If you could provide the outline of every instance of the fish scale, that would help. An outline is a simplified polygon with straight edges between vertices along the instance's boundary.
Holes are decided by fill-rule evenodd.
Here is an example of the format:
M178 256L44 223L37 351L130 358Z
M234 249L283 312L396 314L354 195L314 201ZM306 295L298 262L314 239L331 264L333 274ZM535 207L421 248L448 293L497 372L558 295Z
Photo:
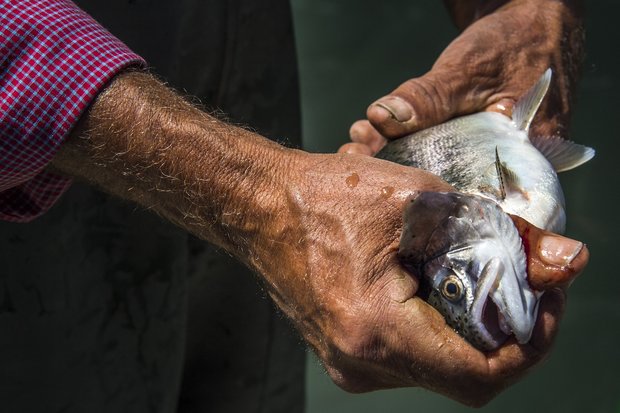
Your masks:
M497 127L493 128L492 121L483 118L497 114L486 113L459 118L434 128L428 129L409 138L400 139L387 146L377 157L388 159L410 166L427 170L441 177L460 191L471 193L477 191L481 182L480 169L477 164L480 159L491 159L491 152L494 148L486 147L482 144L494 139L498 132Z

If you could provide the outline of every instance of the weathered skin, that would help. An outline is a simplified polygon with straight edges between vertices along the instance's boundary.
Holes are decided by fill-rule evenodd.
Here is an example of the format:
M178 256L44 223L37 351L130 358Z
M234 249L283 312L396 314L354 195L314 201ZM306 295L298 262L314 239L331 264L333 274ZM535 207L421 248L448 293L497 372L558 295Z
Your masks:
M269 292L317 353L331 378L346 390L360 392L392 387L420 386L475 407L486 403L503 389L517 381L549 355L564 308L564 293L554 281L547 284L535 330L527 345L510 340L492 353L483 353L466 344L431 306L417 296L417 279L401 269L396 258L402 222L403 195L415 190L436 191L451 190L429 173L366 157L327 155L306 155L277 147L244 130L225 125L175 99L155 80L124 76L113 83L84 116L83 130L78 128L54 161L56 167L74 176L91 181L110 192L152 208L168 219L225 249L255 269ZM419 107L429 109L415 118L420 122L385 125L383 131L393 130L401 136L464 113L472 113L523 92L535 80L530 68L562 67L564 54L572 49L564 34L579 33L580 20L559 1L517 1L475 22L444 52L426 81L414 84L437 85L434 94L412 93L411 81L399 96L413 97ZM555 251L572 250L576 242L525 226L533 251L528 260L540 260L543 265L529 266L531 279L543 280L568 268L573 277L584 268L588 257L586 248L571 262L545 248L551 236ZM471 79L484 79L486 84L471 88ZM349 177L358 175L357 186L351 187ZM376 122L381 122L381 113L374 113Z
M537 74L552 66L556 74L551 99L545 102L534 125L534 134L542 136L565 135L569 122L571 95L574 89L583 48L582 16L575 4L580 1L556 1L526 0L494 2L494 6L506 4L498 9L480 10L488 1L458 1L460 8L452 13L464 32L446 48L428 73L405 81L393 91L370 106L367 120L361 120L352 125L350 133L352 141L342 146L339 152L375 155L388 140L398 138L458 116L487 110L510 114L512 105L536 80ZM390 332L389 343L406 342L399 354L449 354L449 368L434 376L433 384L452 394L457 393L471 405L479 406L497 394L497 389L517 380L516 375L507 370L498 370L498 357L512 364L531 357L531 349L549 349L551 335L541 347L540 333L549 330L551 320L558 327L559 316L550 316L549 311L556 313L563 306L556 299L564 294L563 289L587 265L588 251L583 244L539 229L514 216L524 241L528 259L528 276L533 285L547 290L541 301L538 320L531 340L526 345L518 345L511 339L492 353L480 353L457 338L462 345L453 346L453 340L434 344L420 342L407 332L417 329L433 336L437 330L429 325L421 325L418 318L408 318L406 329L399 329L394 320L400 319L394 312L384 313L370 324L361 312L359 329L368 328L377 333ZM339 355L325 365L332 377L351 378L351 371L370 372L376 381L381 377L401 377L387 366L412 366L405 374L411 378L419 377L419 366L389 354L375 335L367 340L373 344L361 353L366 357L360 364L350 357ZM475 365L478 371L492 372L483 382L457 372ZM440 321L444 320L437 311L416 296L413 300ZM555 257L549 263L539 258L552 256L544 252L549 241L554 244ZM412 115L408 119L394 116L402 107ZM378 355L386 355L386 361L380 365L371 362ZM370 382L361 380L364 389L377 389ZM572 260L568 258L576 246L580 252ZM365 296L367 300L376 308L375 299ZM393 107L394 102L402 103L401 108ZM404 40L403 53L409 52ZM346 332L348 338L360 337ZM360 215L369 209L366 205Z

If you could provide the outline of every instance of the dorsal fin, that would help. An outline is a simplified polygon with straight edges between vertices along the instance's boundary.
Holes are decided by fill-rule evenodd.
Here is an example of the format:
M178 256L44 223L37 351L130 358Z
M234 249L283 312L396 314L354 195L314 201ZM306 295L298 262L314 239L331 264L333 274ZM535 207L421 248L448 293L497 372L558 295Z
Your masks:
M561 172L569 170L579 166L593 158L595 154L595 150L591 148L554 136L550 137L530 137L531 142L547 159L552 165L557 172Z
M551 68L548 68L535 85L515 104L512 115L512 118L518 129L522 130L527 132L532 121L541 103L545 96L550 84L552 73Z

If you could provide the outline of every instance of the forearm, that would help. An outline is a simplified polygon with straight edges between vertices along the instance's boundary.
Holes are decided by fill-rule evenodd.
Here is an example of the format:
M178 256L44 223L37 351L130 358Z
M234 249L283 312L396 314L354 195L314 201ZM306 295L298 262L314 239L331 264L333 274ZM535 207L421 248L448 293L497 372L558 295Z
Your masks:
M134 72L118 76L97 99L52 162L55 169L93 184L114 195L137 203L156 212L181 227L228 250L232 254L245 259L244 252L251 237L257 232L256 223L269 221L266 215L279 213L282 206L279 176L286 169L287 161L294 158L296 152L282 147L241 128L231 126L197 109L148 74Z
M548 349L562 306L561 300L541 309L546 324L534 346L510 346L488 357L465 344L445 322L440 315L416 296L418 281L401 267L396 255L402 228L402 210L410 198L421 191L452 191L451 187L430 173L370 157L350 155L312 155L287 149L245 130L228 125L196 109L147 74L133 73L120 76L100 95L52 162L55 169L97 185L112 194L150 208L183 228L222 247L259 273L269 293L321 358L334 381L346 389L359 392L391 387L420 385L472 405L483 403L541 359Z
M149 75L142 73L129 73L120 76L100 94L53 160L53 169L92 184L116 196L142 205L192 233L223 248L259 274L267 290L277 303L297 324L304 323L309 309L323 305L310 291L309 286L333 275L335 268L355 266L358 273L368 271L364 263L379 252L392 251L401 222L401 204L415 189L446 190L451 187L431 174L371 158L340 155L316 155L285 148L253 133L218 120L197 109ZM384 222L381 227L390 229L389 238L366 232L368 227L358 223L363 215L373 215L373 221ZM313 330L304 336L312 343L319 343L321 337ZM363 244L370 244L372 251L362 255ZM389 210L391 221L380 215Z

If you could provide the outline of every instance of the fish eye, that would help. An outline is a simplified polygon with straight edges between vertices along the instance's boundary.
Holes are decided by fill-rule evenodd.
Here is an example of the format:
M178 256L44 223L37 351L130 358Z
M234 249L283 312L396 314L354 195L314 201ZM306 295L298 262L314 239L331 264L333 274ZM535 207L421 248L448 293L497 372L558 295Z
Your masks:
M440 288L441 293L444 297L450 301L455 302L461 299L463 295L463 285L460 279L455 275L448 275L442 282Z

